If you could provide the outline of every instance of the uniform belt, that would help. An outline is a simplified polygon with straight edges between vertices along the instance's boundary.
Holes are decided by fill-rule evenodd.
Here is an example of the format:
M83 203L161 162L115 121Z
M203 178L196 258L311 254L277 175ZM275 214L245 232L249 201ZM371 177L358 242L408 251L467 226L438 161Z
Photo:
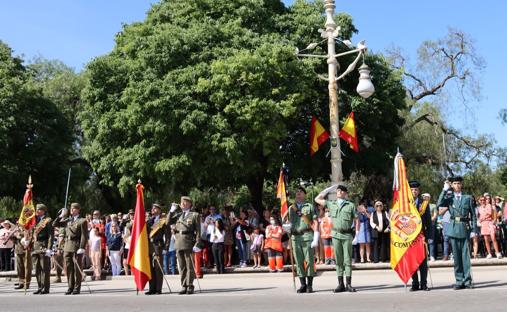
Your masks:
M351 234L353 233L352 229L333 229L337 232L343 234Z
M470 218L466 217L452 217L451 219L455 221L456 222L469 222L470 220Z
M307 232L313 232L313 230L311 229L305 229L301 231L295 230L293 232L294 235L302 235Z

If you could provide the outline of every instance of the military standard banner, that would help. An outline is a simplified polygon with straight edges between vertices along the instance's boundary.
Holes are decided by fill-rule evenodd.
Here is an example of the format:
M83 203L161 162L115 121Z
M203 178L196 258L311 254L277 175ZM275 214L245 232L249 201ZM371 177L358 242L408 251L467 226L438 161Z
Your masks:
M414 203L414 199L410 188L406 174L406 169L402 154L398 153L395 158L394 166L393 201L393 206L391 210L390 222L391 230L391 246L390 250L391 266L398 275L405 285L426 257L424 244L425 240L422 230L422 222L419 212Z

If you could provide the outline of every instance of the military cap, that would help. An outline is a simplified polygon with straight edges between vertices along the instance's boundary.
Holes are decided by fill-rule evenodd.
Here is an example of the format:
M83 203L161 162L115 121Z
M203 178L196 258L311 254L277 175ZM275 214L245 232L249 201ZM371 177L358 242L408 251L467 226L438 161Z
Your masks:
M79 203L73 203L69 206L72 208L79 209L80 211L81 207Z
M181 198L182 202L183 200L193 203L192 199L188 196L182 196Z
M152 204L152 208L157 208L161 210L163 206L162 204L156 202Z
M344 192L348 192L347 186L344 184L338 184L337 186L337 190L338 189Z
M410 182L409 180L409 184L410 188L418 188L420 187L420 183L419 182L415 180L411 180Z
M307 194L306 190L303 186L299 186L296 191L297 192L302 192L306 194Z
M36 210L42 210L46 212L47 212L47 207L43 204L37 204L36 206Z
M453 177L449 177L448 180L451 182L461 182L463 181L463 177L459 176L451 176Z

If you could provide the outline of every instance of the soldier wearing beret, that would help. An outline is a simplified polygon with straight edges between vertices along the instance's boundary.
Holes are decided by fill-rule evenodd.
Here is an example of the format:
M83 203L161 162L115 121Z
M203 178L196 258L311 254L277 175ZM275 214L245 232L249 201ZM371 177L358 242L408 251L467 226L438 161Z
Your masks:
M321 206L326 206L329 210L330 216L333 224L331 233L336 261L336 269L338 277L338 287L333 291L336 293L347 291L356 293L356 289L351 286L352 264L352 248L353 232L351 227L357 220L357 212L354 204L346 199L348 190L346 186L342 184L336 184L322 191L314 200ZM336 189L336 200L326 200L327 195ZM346 287L344 283L344 274L346 279Z
M83 277L82 275L83 257L88 240L88 224L85 218L82 218L79 214L82 207L77 203L72 203L70 207L70 216L67 217L67 208L61 209L59 215L53 223L53 227L65 227L65 231L64 258L68 283L68 289L64 295L76 295L80 294L81 284Z
M422 227L421 231L423 232L425 239L425 244L427 247L427 240L431 230L431 216L429 207L428 202L424 202L420 195L420 182L413 180L409 182L414 201L414 204L418 210L421 218L422 223ZM416 291L420 290L429 291L429 288L427 286L427 277L428 271L427 256L420 265L417 271L413 274L412 279L412 286L409 291ZM420 275L419 279L418 271Z
M32 255L35 268L35 274L38 286L38 290L33 293L36 294L48 294L50 287L50 258L52 255L53 233L52 220L50 217L46 216L47 208L44 204L38 204L36 207L36 224L33 229L33 248Z
M180 206L173 203L167 216L168 224L174 225L175 245L174 244L178 263L182 289L179 294L194 294L194 287L193 282L195 278L195 269L192 252L200 252L202 247L200 243L201 229L200 215L192 209L192 202L191 198L187 196L182 196L180 202Z
M454 270L456 282L453 289L457 290L466 288L470 289L474 287L471 274L471 267L469 247L469 239L471 230L477 234L477 221L475 211L475 202L472 196L462 193L462 177L451 177L445 183L442 191L438 199L437 206L449 211L451 218L447 233L449 237L454 257Z

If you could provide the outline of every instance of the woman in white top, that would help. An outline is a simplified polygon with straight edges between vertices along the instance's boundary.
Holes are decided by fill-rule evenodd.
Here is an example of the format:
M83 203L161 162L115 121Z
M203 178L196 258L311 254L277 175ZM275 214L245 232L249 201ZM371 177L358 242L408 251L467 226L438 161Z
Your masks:
M12 223L7 220L2 223L3 228L0 229L0 271L11 271L11 253L13 246L13 241L11 240L13 229Z
M387 262L388 252L389 248L390 230L389 222L390 222L388 213L384 210L384 206L381 200L376 200L375 203L375 212L372 213L370 217L370 223L372 230L372 237L374 241L373 259L374 263L383 262Z
M224 228L223 223L221 219L216 219L214 228L210 232L210 242L212 245L212 250L214 261L216 265L217 274L224 274Z
M102 239L99 233L99 228L95 227L91 229L90 234L89 244L90 248L90 256L94 273L92 277L93 280L100 280L101 276L101 255L102 251L101 247Z

